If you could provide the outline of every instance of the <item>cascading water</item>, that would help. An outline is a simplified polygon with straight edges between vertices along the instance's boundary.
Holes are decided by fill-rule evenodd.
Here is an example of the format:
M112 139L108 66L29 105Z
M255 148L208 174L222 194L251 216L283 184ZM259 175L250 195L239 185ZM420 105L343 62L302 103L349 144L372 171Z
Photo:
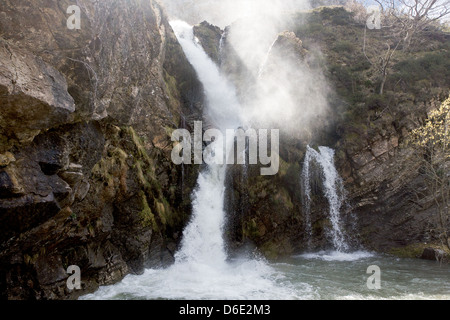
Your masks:
M332 227L331 230L331 236L334 248L336 251L344 252L349 249L342 228L341 213L341 209L345 199L344 194L343 182L338 173L334 163L334 150L327 147L319 147L319 152L308 146L305 157L302 175L303 199L303 207L305 215L306 229L306 234L310 237L312 236L311 213L311 175L312 171L311 164L313 160L320 168L323 178L322 184L324 194L328 201L329 205L329 215Z
M262 75L266 66L273 48L278 39L278 36L273 42L270 47L264 58L264 59L259 69L258 74L258 79L261 78Z
M223 32L220 39L219 44L219 57L221 63L222 61L222 57L223 51L228 34L228 29L226 28Z
M210 264L217 266L225 263L226 257L223 238L224 212L224 198L226 166L213 164L200 174L198 181L198 187L193 196L193 219L183 232L182 248L176 255L176 262L189 262L193 261ZM196 70L200 80L204 85L207 103L208 114L212 122L221 130L236 128L239 123L239 106L234 89L220 73L219 69L210 59L195 39L192 27L181 21L175 21L170 23L188 59Z

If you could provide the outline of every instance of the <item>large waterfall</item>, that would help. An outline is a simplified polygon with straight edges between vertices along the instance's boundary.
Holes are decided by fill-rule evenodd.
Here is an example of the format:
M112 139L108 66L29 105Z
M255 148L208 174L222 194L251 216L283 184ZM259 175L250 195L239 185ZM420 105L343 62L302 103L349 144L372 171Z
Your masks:
M312 202L311 195L311 176L313 172L312 163L314 162L320 171L320 177L322 181L322 188L329 205L329 217L332 227L330 231L334 249L341 252L348 250L348 245L346 242L344 232L342 228L341 211L345 198L343 183L335 166L334 161L335 150L325 147L319 147L319 152L308 146L305 157L302 175L303 199L303 208L305 216L306 228L306 233L310 240L312 236L311 203Z
M193 216L191 221L184 231L183 236L182 248L176 255L176 262L186 262L194 261L218 266L225 263L226 257L223 237L225 177L226 165L210 164L200 175L198 179L198 186L193 196ZM239 122L239 106L234 89L221 74L217 66L207 55L195 39L192 26L182 21L173 21L171 25L187 57L197 72L199 79L204 84L207 105L206 110L208 116L216 127L222 130L238 128Z

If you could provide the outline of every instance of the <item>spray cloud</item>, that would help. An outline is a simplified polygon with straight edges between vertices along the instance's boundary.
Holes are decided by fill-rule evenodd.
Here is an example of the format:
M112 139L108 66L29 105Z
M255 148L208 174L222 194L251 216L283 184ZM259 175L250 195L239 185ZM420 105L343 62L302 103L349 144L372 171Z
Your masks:
M181 19L193 25L205 21L226 29L226 40L225 51L232 51L242 67L232 70L223 66L237 87L242 108L240 118L244 120L243 125L256 128L281 128L283 132L296 139L311 137L310 128L321 125L317 122L326 114L328 107L327 99L328 87L320 70L312 68L308 65L309 55L293 32L285 32L293 29L294 25L300 23L294 12L311 9L307 0L162 0L171 19ZM241 72L245 70L246 76L232 74Z

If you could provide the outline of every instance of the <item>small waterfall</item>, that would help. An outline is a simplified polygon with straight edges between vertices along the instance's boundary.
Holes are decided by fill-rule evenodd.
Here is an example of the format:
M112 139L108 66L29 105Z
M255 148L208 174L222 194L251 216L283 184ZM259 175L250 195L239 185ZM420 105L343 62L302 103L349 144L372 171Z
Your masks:
M258 74L258 80L262 75L263 73L269 58L273 48L278 39L278 35L277 37L271 45L266 55L265 56L263 61L259 69Z
M306 152L301 180L302 180L303 198L303 207L305 214L306 232L310 240L312 235L311 202L311 182L312 166L313 160L320 169L322 176L322 185L324 194L328 201L329 205L329 216L332 227L330 231L332 240L334 247L337 251L343 252L349 249L348 245L345 239L345 235L342 229L341 210L345 200L345 194L342 180L338 173L334 163L334 150L327 147L319 147L319 152L313 149L308 146Z
M310 165L312 158L312 153L308 151L305 156L304 164L301 178L302 184L302 194L303 212L305 219L305 235L306 233L308 243L307 244L308 249L312 248L311 247L311 240L313 236L312 228L311 215L311 192L310 169Z
M228 28L225 28L225 29L222 34L221 38L219 42L219 56L220 64L222 61L222 55L225 44L226 39L228 35Z

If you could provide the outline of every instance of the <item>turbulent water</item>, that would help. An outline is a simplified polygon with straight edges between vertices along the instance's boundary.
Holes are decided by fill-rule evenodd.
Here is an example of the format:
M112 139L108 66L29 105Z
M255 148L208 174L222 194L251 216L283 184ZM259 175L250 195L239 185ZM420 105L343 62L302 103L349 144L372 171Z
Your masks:
M158 270L146 270L143 275L129 275L122 282L115 285L101 288L94 294L82 297L82 299L174 299L249 300L303 300L336 299L340 300L387 299L450 299L449 267L436 262L413 259L401 259L364 252L345 253L337 252L320 252L295 256L278 263L272 263L249 259L230 260L219 268L208 267L198 264L177 264L170 268ZM381 290L369 290L367 286L367 268L372 265L378 265L381 270Z
M116 285L102 287L95 293L81 297L81 299L193 299L273 300L314 299L371 299L386 298L390 299L419 298L450 299L450 285L448 281L449 270L432 262L409 260L400 260L364 252L345 253L337 251L313 253L295 256L278 263L270 263L250 253L240 258L231 259L226 255L223 231L225 217L224 208L224 195L226 167L212 164L202 171L198 179L197 188L193 195L193 212L192 219L184 231L180 250L176 253L174 266L163 269L148 269L141 275L129 275ZM192 27L183 22L179 21L171 24L189 60L196 70L204 86L208 106L207 111L212 122L220 125L218 129L237 128L241 122L238 115L239 107L233 87L228 84L217 67L208 57L194 37ZM332 155L330 149L322 148L319 154L310 153L321 165L325 173L324 185L330 202L331 218L338 215L333 208L339 207L339 200L335 194L337 177L331 165ZM382 290L372 291L367 288L367 268L372 265L378 265L382 271Z

